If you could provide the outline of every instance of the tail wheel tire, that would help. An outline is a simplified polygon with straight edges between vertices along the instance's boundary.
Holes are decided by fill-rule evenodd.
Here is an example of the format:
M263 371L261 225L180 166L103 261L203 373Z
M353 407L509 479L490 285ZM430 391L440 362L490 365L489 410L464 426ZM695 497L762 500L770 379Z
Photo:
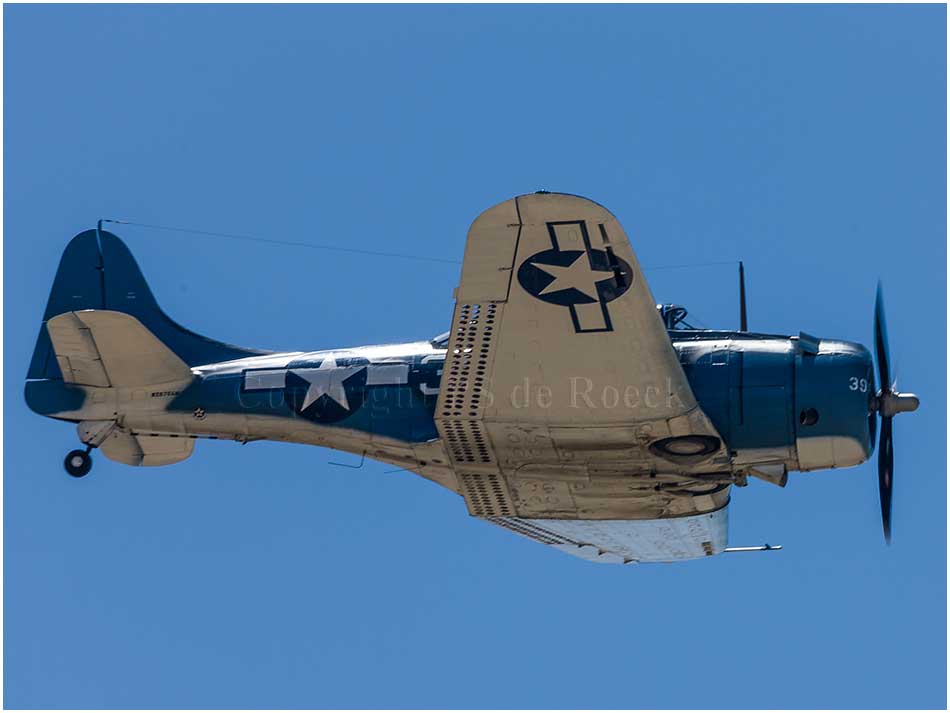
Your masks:
M77 478L85 476L90 472L92 465L92 458L88 452L81 450L73 450L68 453L64 461L64 467L69 475Z

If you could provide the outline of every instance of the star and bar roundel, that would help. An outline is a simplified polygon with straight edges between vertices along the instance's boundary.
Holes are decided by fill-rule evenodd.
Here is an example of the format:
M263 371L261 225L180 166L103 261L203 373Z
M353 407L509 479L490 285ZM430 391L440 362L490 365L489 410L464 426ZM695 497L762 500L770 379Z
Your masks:
M285 367L266 369L248 369L243 374L242 392L266 391L281 393L284 402L295 413L318 423L333 423L344 419L359 410L367 396L367 387L380 386L401 386L409 383L410 364L397 362L375 363L364 357L353 355L343 355L324 354L317 360L309 356L288 363ZM424 396L432 395L427 386L421 382L418 387Z
M607 304L625 293L632 284L632 269L626 261L615 255L609 244L604 224L598 224L597 228L604 243L604 250L592 248L586 221L564 221L546 223L552 247L536 253L522 262L517 271L518 282L528 294L544 302L568 308L575 331L579 333L614 331Z

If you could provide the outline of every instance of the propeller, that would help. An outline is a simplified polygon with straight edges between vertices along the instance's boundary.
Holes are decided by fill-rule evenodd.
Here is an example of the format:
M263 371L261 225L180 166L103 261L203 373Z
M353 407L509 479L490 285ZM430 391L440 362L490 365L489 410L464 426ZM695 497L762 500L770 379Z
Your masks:
M877 429L876 416L881 416L880 442L878 452L878 464L879 486L882 521L885 539L889 545L891 537L891 510L893 483L893 416L898 413L915 411L919 405L919 398L911 393L899 393L890 375L890 359L883 299L882 285L879 280L876 294L874 323L875 353L877 363L880 388L872 399L870 411L872 446L875 439Z

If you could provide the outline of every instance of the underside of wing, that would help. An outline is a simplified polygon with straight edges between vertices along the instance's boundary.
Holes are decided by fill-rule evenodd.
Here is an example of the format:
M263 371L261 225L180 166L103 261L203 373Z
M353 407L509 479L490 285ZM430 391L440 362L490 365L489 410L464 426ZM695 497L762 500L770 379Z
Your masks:
M669 562L701 558L721 553L727 545L728 507L713 512L688 516L655 520L581 520L559 519L526 519L507 517L487 517L490 522L563 552L592 562L614 564Z
M603 207L581 197L559 194L532 194L511 199L484 212L472 225L468 237L436 418L471 513L484 517L591 520L657 519L716 511L728 502L729 455L718 432L697 404L629 242L617 219Z

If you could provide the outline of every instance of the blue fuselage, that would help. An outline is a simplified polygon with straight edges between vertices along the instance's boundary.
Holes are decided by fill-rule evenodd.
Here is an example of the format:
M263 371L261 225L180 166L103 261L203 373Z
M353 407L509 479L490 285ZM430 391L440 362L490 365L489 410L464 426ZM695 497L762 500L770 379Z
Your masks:
M873 446L867 418L869 399L874 392L871 358L864 346L843 342L822 340L817 354L807 353L796 338L745 333L684 330L670 330L671 339L696 398L739 463L782 462L803 470L850 465L866 460ZM412 443L439 438L433 416L438 397L445 351L425 341L405 344L257 357L196 368L199 378L170 402L169 411L244 414L253 417L304 419L312 424Z
M789 471L851 466L867 460L874 446L867 406L875 391L870 353L861 345L824 339L808 349L799 338L708 330L670 330L670 337L697 401L724 440L736 467L765 463L785 466ZM273 432L302 433L316 429L339 429L366 441L379 438L411 444L440 438L434 420L446 349L427 341L402 344L351 348L331 351L270 354L194 367L195 380L178 390L150 392L134 396L152 401L162 412L182 418L189 433L251 440L272 437ZM27 383L27 401L36 412L80 421L85 389L54 379Z

